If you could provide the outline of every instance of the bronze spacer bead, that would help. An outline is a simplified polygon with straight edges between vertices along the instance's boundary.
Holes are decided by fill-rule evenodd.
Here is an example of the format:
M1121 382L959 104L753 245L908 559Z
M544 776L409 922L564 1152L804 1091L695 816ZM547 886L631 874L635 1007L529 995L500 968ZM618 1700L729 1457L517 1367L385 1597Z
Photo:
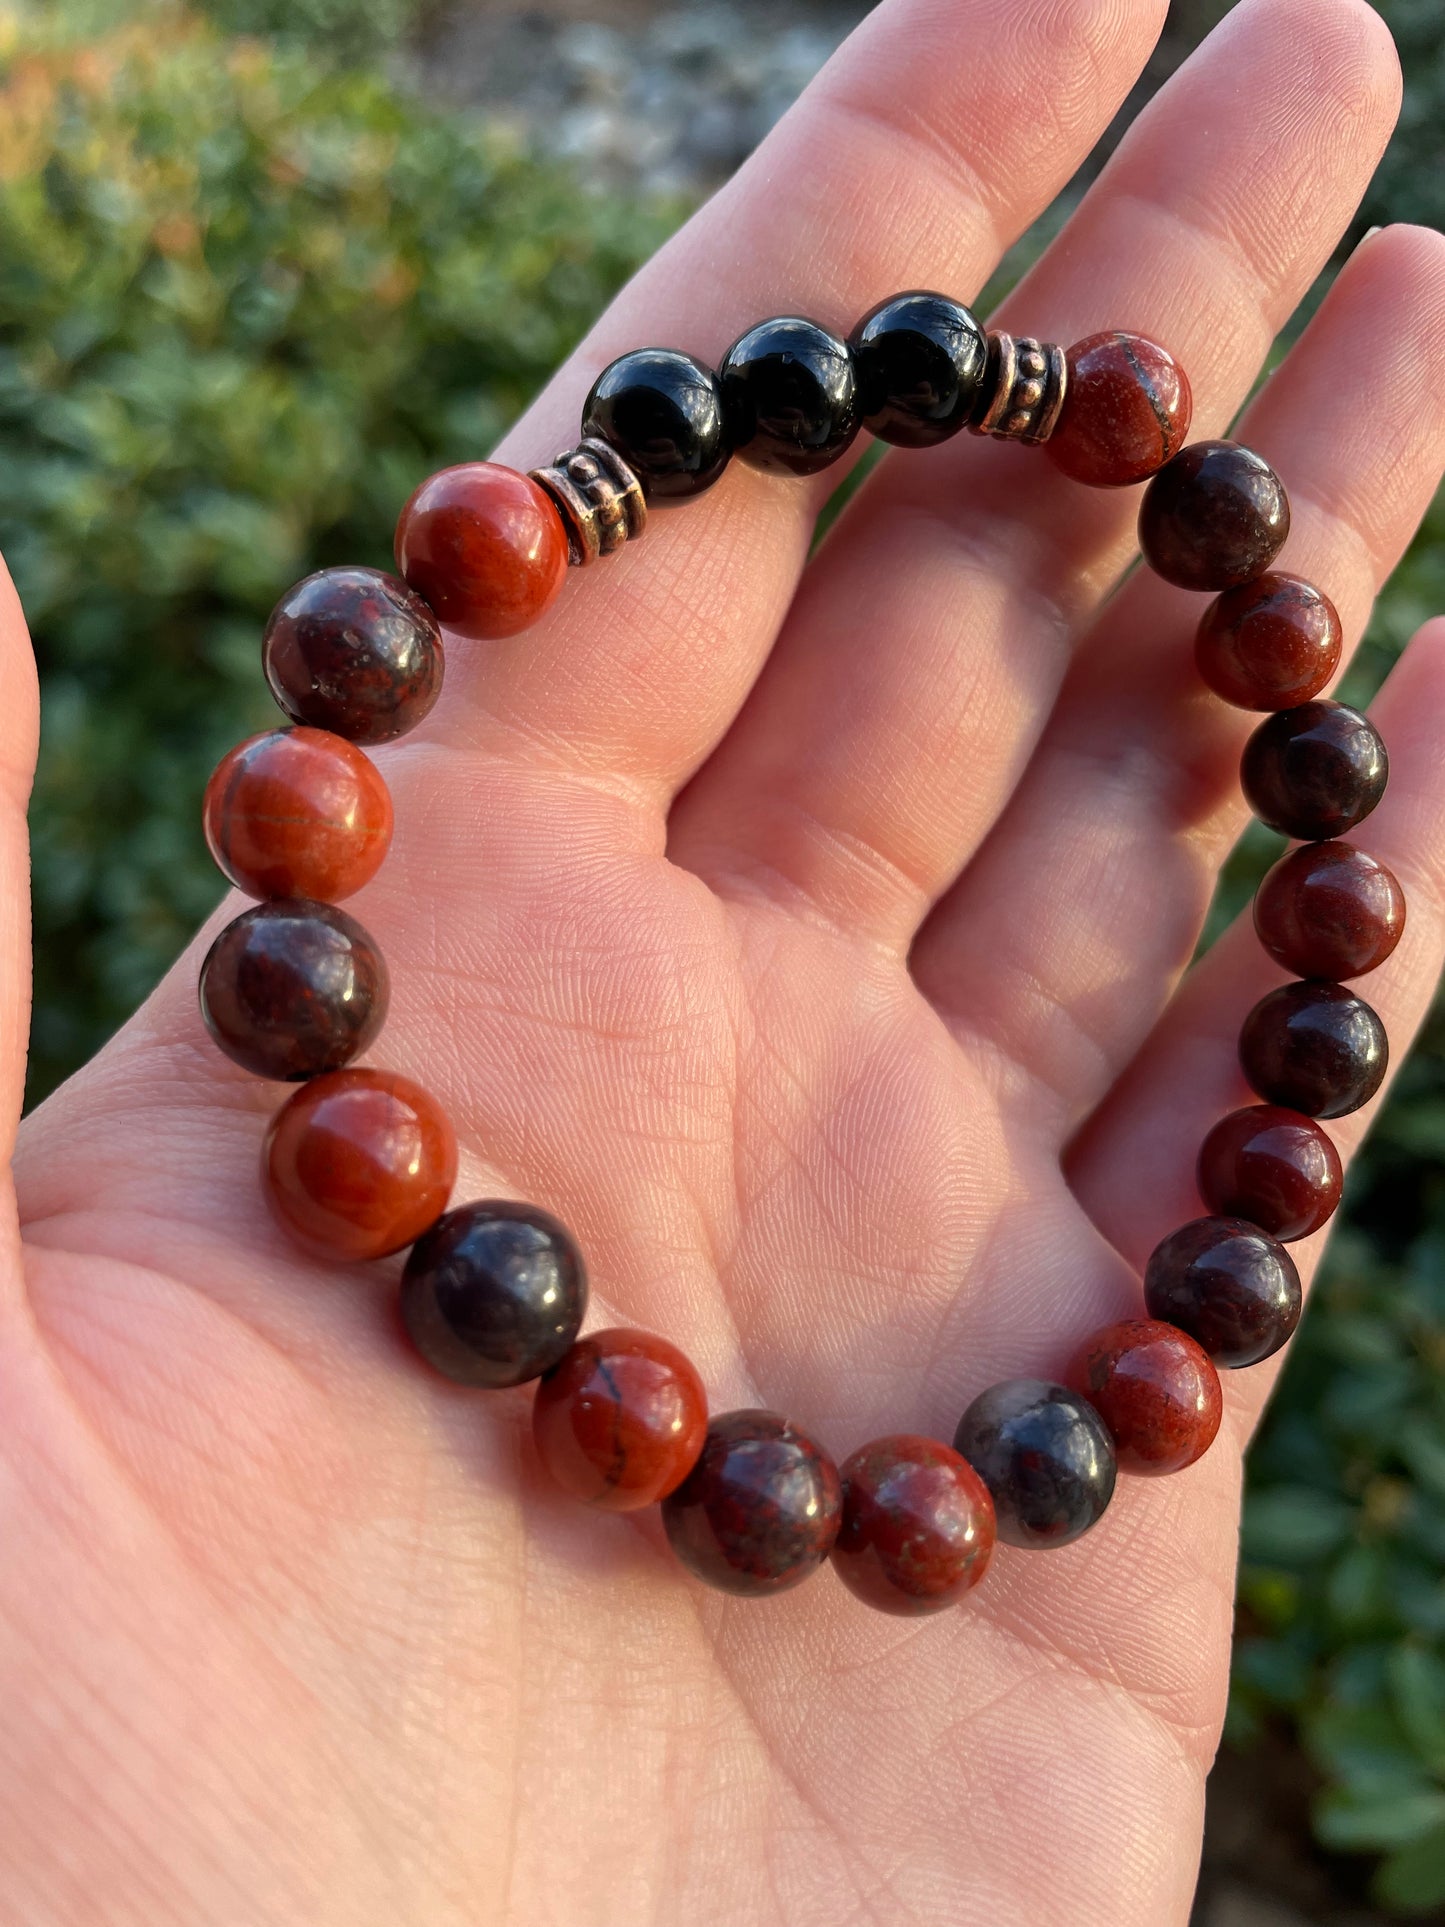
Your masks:
M1067 365L1064 350L1055 344L1045 344L1028 337L1016 338L1004 331L992 331L988 338L988 355L983 385L970 427L974 433L1036 445L1047 441L1058 421L1067 391Z
M530 471L531 478L546 492L558 508L567 537L570 565L582 566L611 553L643 532L648 517L642 487L632 469L606 441L588 436L574 449L560 453L551 466Z

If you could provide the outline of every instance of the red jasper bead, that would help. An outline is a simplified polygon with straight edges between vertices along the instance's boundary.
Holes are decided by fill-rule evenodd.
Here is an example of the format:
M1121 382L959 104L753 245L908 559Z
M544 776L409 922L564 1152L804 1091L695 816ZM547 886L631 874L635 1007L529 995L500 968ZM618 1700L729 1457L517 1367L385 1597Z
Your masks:
M661 1501L685 1479L699 1456L707 1431L707 1403L700 1375L684 1354L664 1339L644 1331L617 1328L592 1333L578 1340L538 1385L533 1408L533 1431L539 1457L552 1478L574 1497L608 1511L634 1510Z
M1253 579L1267 571L1285 543L1290 527L1289 500L1280 479L1260 455L1242 445L1227 441L1201 441L1187 447L1153 477L1143 498L1139 520L1139 539L1144 558L1165 581L1184 589L1219 593Z
M447 628L476 641L513 636L538 620L558 594L568 566L568 542L559 514L546 492L528 476L498 464L479 462L446 468L423 481L403 508L395 532L395 558L399 572Z
M203 806L204 833L215 861L234 884L257 899L297 897L332 903L357 892L375 875L389 848L394 820L390 795L378 771L365 755L338 736L306 726L265 732L240 744L224 757L208 783Z
M1236 707L1265 711L1286 710L1311 699L1327 686L1339 666L1343 645L1342 622L1332 601L1306 580L1275 570L1222 594L1205 612L1196 636L1196 661L1201 677L1214 692Z
M1296 1112L1267 1104L1242 1108L1216 1123L1205 1139L1199 1155L1198 1180L1201 1196L1212 1215L1247 1220L1284 1243L1311 1235L1325 1224L1339 1204L1344 1174L1335 1144L1315 1121Z
M442 639L434 613L403 581L381 571L363 567L336 567L317 572L294 585L277 604L265 627L262 644L264 673L279 705L294 722L330 730L356 744L378 744L403 735L427 717L441 691L444 666Z
M1067 350L1068 380L1063 410L1045 449L1057 467L1074 479L1091 486L1122 486L1146 480L1178 454L1186 439L1192 415L1192 391L1182 367L1164 347L1137 334L1116 330L1094 334Z
M1176 1472L1199 1460L1215 1439L1221 1422L1223 1402L1218 1373L1199 1343L1173 1325L1153 1320L1119 1322L1098 1332L1083 1349L1072 1369L1068 1382L1088 1397L1112 1435L1121 1470L1153 1475Z
M820 1446L778 1413L741 1409L712 1419L701 1454L689 1477L663 1502L662 1515L667 1538L679 1560L699 1578L722 1591L743 1596L766 1596L789 1589L810 1576L830 1553L841 1521L841 1486L837 1467Z
M430 1094L405 1077L376 1070L350 1068L315 1078L301 1087L273 1118L263 1152L263 1175L268 1198L279 1221L307 1250L345 1261L379 1258L398 1250L420 1237L442 1214L457 1174L457 1145L450 1123Z
M1263 879L1255 898L1254 921L1260 941L1275 961L1300 977L1337 981L1357 977L1377 967L1392 954L1405 928L1406 912L1404 893L1391 871L1378 860L1345 841L1332 840L1304 846L1285 856Z
M1183 1329L1207 1354L1217 1367L1243 1368L1269 1358L1285 1344L1300 1322L1303 1289L1296 1266L1285 1247L1252 1223L1239 1219L1208 1217L1189 1222L1162 1240L1148 1260L1144 1281L1146 1306L1152 1319Z
M985 1574L995 1543L995 1511L988 1489L968 1461L943 1443L916 1435L892 1435L864 1445L841 1466L844 1515L831 1557L838 1575L855 1595L876 1609L899 1616L923 1616L956 1604Z

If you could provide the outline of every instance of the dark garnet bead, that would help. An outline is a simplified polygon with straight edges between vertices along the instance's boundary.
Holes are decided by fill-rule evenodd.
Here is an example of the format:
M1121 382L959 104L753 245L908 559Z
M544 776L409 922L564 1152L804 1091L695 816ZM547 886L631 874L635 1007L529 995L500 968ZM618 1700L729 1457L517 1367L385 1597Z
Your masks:
M1254 1224L1237 1218L1209 1217L1192 1221L1163 1240L1150 1257L1145 1274L1145 1299L1151 1318L1176 1326L1193 1338L1218 1367L1237 1368L1256 1364L1280 1349L1296 1329L1301 1314L1302 1290L1298 1272L1286 1248Z
M610 364L596 380L584 404L582 432L607 441L636 474L650 503L691 498L712 486L723 473L730 455L718 376L695 358L669 349L642 349L626 354Z
M294 1082L341 1068L366 1049L382 1029L390 989L385 963L375 942L357 921L335 906L298 898L262 903L238 917L218 935L200 967L200 1008L212 1037L227 1056L257 1076Z
M982 386L987 360L987 332L972 311L940 294L918 291L897 295L879 304L858 323L849 340L856 373L860 411L865 426L876 438L905 447L933 446L959 432L967 423Z
M443 683L443 652L440 628L429 606L398 577L365 567L340 567L317 572L292 587L272 611L263 636L263 668L276 701L292 720L332 732L354 743L372 745L398 738L421 722L433 707Z
M1306 581L1283 572L1269 572L1221 595L1204 614L1196 637L1196 662L1204 682L1226 701L1241 708L1270 711L1287 709L1315 697L1327 686L1340 664L1344 637L1339 615L1330 599Z
M330 732L300 726L266 732L244 741L224 757L207 784L203 808L204 831L213 857L226 876L247 894L260 898L299 897L329 902L355 894L375 875L389 847L393 826L392 800L380 774L364 753Z
M417 1351L437 1370L458 1383L494 1389L531 1381L560 1362L575 1339L588 1301L583 1258L565 1227L547 1212L527 1204L483 1200L458 1207L436 1221L409 1253L400 1294L403 1323Z
M1338 702L1311 701L1275 715L1257 728L1244 751L1241 771L1244 794L1255 814L1270 828L1298 840L1311 841L1339 837L1367 817L1382 798L1388 778L1388 758L1383 741L1371 722L1358 711Z
M719 371L729 438L734 450L751 465L765 471L807 476L826 468L847 450L857 432L860 419L854 367L848 346L814 321L789 315L762 322L741 336L728 351Z
M1174 458L1184 445L1192 417L1192 391L1182 367L1166 349L1144 337L1116 329L1091 336L1067 350L1068 383L1058 423L1044 447L1055 465L1071 478L1092 486L1124 486L1146 480Z
M446 626L472 641L511 637L538 621L558 594L568 568L568 539L555 503L531 477L497 463L473 462L444 469L423 480L404 506L396 526L394 548L399 572Z
M939 1442L915 1435L892 1435L864 1445L842 1464L843 1518L831 1558L838 1575L855 1595L878 1610L900 1616L923 1616L956 1604L985 1574L995 1542L994 1508L987 1487L962 1456Z
M539 1383L533 1406L533 1431L539 1457L552 1478L575 1498L609 1511L635 1510L661 1500L685 1479L699 1456L707 1431L707 1403L701 1379L689 1360L666 1340L641 1330L607 1329L581 1337Z
M813 1440L774 1412L745 1409L721 1415L711 1421L701 1455L689 1476L662 1504L663 1525L675 1554L698 1578L727 1593L761 1597L787 1590L811 1575L831 1551L841 1521L841 1486L837 1466Z
M1326 1223L1340 1202L1343 1169L1333 1142L1318 1124L1298 1112L1268 1104L1242 1108L1221 1119L1206 1136L1198 1160L1198 1184L1204 1203L1212 1214L1246 1219L1285 1243L1311 1235Z
M1137 1320L1112 1325L1097 1333L1084 1348L1070 1374L1070 1381L1090 1400L1111 1433L1120 1469L1139 1474L1167 1474L1190 1466L1208 1450L1219 1430L1224 1405L1217 1372L1198 1342L1168 1322Z
M1262 457L1241 445L1227 441L1203 441L1187 447L1154 477L1143 499L1138 534L1145 559L1163 579L1182 589L1217 592L1235 587L1265 572L1284 545L1290 526L1289 502L1281 481Z
M1335 1118L1358 1110L1377 1093L1390 1062L1385 1026L1368 1004L1335 982L1297 982L1273 990L1255 1006L1244 1023L1240 1043L1240 1063L1251 1086L1267 1103L1286 1106L1312 1117Z
M1347 842L1329 841L1305 846L1286 855L1265 877L1255 897L1254 922L1263 946L1282 967L1302 977L1336 980L1353 978L1374 969L1390 956L1403 933L1407 913L1401 886L1385 865Z
M961 1418L954 1439L955 1449L972 1464L990 1491L996 1512L998 1537L1006 1543L1028 1549L1047 1549L1066 1545L1090 1529L1102 1515L1113 1495L1116 1473L1115 1450L1101 1417L1084 1398L1065 1386L1037 1380L1014 1380L995 1385L976 1398Z

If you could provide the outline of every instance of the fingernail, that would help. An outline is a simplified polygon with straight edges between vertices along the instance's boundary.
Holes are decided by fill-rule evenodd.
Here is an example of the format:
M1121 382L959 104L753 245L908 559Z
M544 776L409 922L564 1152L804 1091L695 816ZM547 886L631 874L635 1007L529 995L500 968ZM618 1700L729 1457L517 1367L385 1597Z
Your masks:
M1356 254L1363 249L1373 238L1383 232L1383 225L1377 224L1370 227L1363 235L1355 250Z

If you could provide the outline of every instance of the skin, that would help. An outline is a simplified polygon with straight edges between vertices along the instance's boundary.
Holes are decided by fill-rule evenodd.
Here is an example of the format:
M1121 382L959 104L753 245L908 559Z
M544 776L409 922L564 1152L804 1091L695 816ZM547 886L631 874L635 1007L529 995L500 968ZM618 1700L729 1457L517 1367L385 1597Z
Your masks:
M964 438L887 462L810 565L810 521L837 475L802 484L735 468L703 501L656 517L642 546L572 582L544 624L515 641L452 648L444 699L419 733L377 755L397 800L392 857L352 907L387 951L396 996L375 1061L428 1083L458 1125L464 1197L500 1192L545 1203L578 1231L596 1282L592 1320L654 1327L697 1360L714 1407L774 1406L845 1454L885 1431L950 1437L961 1409L995 1377L1058 1372L1094 1327L1140 1312L1137 1272L1158 1237L1195 1214L1193 1154L1210 1122L1248 1097L1233 1058L1239 1020L1280 976L1241 927L1179 984L1221 860L1243 822L1236 758L1254 719L1210 698L1191 667L1199 600L1139 576L1102 604L1130 557L1134 495L1085 493L1033 455ZM1173 1480L1126 1481L1103 1524L1065 1552L1002 1554L964 1608L920 1624L871 1615L826 1574L773 1603L725 1600L691 1584L668 1559L653 1515L598 1517L547 1490L530 1452L523 1394L468 1395L426 1374L396 1337L392 1263L337 1272L296 1256L262 1210L254 1168L276 1089L249 1079L207 1045L193 991L207 932L128 1028L21 1133L0 1276L0 1886L6 1918L74 1927L478 1927L476 1923L1183 1927L1226 1682L1241 1453L1276 1367L1229 1376L1224 1432L1203 1462ZM499 452L525 466L566 444L593 373L624 347L656 340L711 357L758 315L801 310L842 328L891 289L936 285L966 298L1102 132L1148 56L1163 0L885 0L738 178L641 274ZM1162 338L1191 373L1198 437L1224 431L1272 341L1349 221L1396 116L1399 76L1386 30L1361 0L1246 0L1137 124L1064 235L1009 303L1003 322L1065 342L1116 325ZM1291 485L1295 528L1281 564L1326 586L1353 640L1437 483L1445 424L1445 243L1393 229L1365 243L1241 427ZM1394 775L1366 839L1410 894L1407 936L1368 988L1401 1054L1429 1003L1445 941L1445 624L1418 636L1375 707ZM6 601L0 715L0 1065L17 1112L25 1025L25 802L35 748L35 687L19 609ZM1348 1154L1371 1110L1335 1128Z

